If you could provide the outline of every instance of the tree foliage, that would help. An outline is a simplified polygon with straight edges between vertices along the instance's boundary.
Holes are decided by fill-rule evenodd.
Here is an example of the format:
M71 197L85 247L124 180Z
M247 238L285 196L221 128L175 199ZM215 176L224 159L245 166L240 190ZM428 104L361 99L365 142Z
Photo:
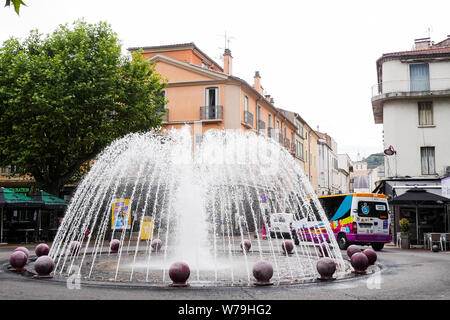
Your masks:
M70 179L84 165L112 141L131 132L145 131L151 128L160 126L165 103L165 99L162 93L165 83L140 53L134 53L132 58L121 55L121 48L117 36L106 23L88 24L83 21L76 21L71 29L68 25L62 25L52 34L44 37L35 30L22 42L13 38L6 41L0 49L0 165L15 165L21 174L31 174L40 186L53 193L58 193L62 185Z
M12 5L10 4L12 3L14 7L16 13L19 15L20 7L21 5L26 6L26 4L21 0L6 0L5 7L8 6Z

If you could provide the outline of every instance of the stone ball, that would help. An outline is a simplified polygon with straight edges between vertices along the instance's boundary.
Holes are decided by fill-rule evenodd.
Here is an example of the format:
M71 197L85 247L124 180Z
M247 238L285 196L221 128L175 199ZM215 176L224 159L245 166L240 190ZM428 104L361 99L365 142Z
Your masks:
M188 265L186 263L182 262L175 262L170 266L169 271L169 276L173 282L171 286L186 286L186 282L188 279L190 275L190 269Z
M329 251L328 253L329 248L328 248L326 243L322 243L320 246L320 251L319 249L320 255L320 256L325 257L329 257Z
M374 265L377 259L377 255L375 251L371 249L365 249L362 253L366 255L368 259L369 265Z
M41 256L36 260L34 264L34 268L38 275L41 276L50 276L50 273L54 270L55 266L53 259L46 255L45 256Z
M290 240L285 240L282 244L281 246L284 253L286 253L291 254L294 248L294 245L292 241Z
M160 250L162 246L162 241L160 239L156 238L154 239L153 239L151 243L151 248L152 246L153 251L160 251Z
M24 252L27 257L28 258L30 254L29 250L26 248L22 246L20 246L13 250L13 252L20 251Z
M432 247L432 251L435 252L439 252L440 249L438 245L433 245Z
M361 248L359 246L355 245L350 245L347 249L347 254L350 259L355 253L359 253L361 252Z
M120 240L116 239L113 239L110 244L110 249L111 253L117 253L119 249L120 245Z
M365 273L367 268L369 265L369 261L367 257L364 253L360 252L356 252L358 253L354 253L351 258L351 265L353 266L355 273L357 273L361 274Z
M50 250L50 249L48 245L44 243L40 243L42 244L37 245L35 249L35 253L37 257L49 255L48 254Z
M272 278L273 274L274 271L272 266L269 262L261 260L261 261L256 262L253 267L253 275L257 281L256 280L256 284L270 284L270 279Z
M23 270L23 269L26 264L28 260L28 258L26 254L23 251L19 250L13 252L10 257L9 262L12 267L18 271Z
M251 247L251 242L249 240L245 240L241 242L240 247L242 251L249 252L249 251Z
M320 280L329 280L333 279L332 276L336 270L336 264L331 258L325 257L323 258L322 258L317 261L316 268L317 270L320 275Z

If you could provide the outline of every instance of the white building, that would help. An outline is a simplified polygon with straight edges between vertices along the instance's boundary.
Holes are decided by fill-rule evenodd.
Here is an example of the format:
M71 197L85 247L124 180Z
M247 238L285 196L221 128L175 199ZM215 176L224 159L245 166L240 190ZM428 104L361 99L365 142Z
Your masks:
M325 195L338 194L340 185L339 178L338 164L337 155L337 144L335 140L330 137L327 133L323 133L316 131L317 135L319 136L317 148L318 148L318 195Z
M344 194L346 193L350 193L350 174L353 170L353 166L350 157L346 154L339 154L337 155L338 159L338 165L339 187L339 191Z
M423 235L428 232L443 232L449 229L449 218L448 209L444 205L447 199L432 201L424 199L441 196L441 179L450 174L450 35L444 40L435 44L428 38L416 39L414 50L383 54L377 61L377 71L378 83L372 89L372 104L375 123L383 124L384 136L384 149L392 149L396 153L385 152L385 178L378 188L380 192L387 194L393 208L396 222L403 217L409 219L412 225L413 243L423 243ZM400 199L413 199L417 201L406 201L400 203ZM395 222L396 232L399 226Z

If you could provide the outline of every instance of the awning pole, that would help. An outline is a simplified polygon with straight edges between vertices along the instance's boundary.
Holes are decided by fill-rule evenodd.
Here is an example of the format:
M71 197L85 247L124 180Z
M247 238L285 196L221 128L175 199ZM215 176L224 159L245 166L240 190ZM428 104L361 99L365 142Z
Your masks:
M416 202L416 230L417 244L419 244L419 218L418 209L418 205Z
M4 210L2 206L1 213L0 220L1 218L0 227L0 243L3 243L3 210Z

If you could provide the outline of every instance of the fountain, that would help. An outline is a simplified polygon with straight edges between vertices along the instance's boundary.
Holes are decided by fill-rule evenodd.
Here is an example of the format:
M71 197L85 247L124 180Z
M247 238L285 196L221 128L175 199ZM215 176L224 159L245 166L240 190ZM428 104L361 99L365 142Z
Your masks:
M312 281L317 278L316 264L324 249L335 264L338 277L348 273L349 267L344 261L326 217L308 180L289 152L273 139L252 133L233 130L209 130L204 134L201 142L195 141L187 125L180 129L172 129L160 134L153 132L130 134L108 146L97 158L92 168L78 187L68 208L49 253L55 263L54 276L67 276L76 271L82 279L115 281L156 285L171 285L169 271L174 262L185 263L190 270L189 285L215 285L248 286L254 282L252 270L255 264L265 261L274 267L272 281L275 285ZM282 249L286 239L276 239L266 236L270 214L276 212L291 212L299 219L326 221L324 231L314 233L313 241L300 236L299 243L289 251ZM117 247L117 254L111 254L110 247L112 240ZM249 250L241 250L241 243L248 243ZM314 211L311 202L319 209Z

